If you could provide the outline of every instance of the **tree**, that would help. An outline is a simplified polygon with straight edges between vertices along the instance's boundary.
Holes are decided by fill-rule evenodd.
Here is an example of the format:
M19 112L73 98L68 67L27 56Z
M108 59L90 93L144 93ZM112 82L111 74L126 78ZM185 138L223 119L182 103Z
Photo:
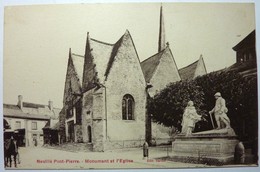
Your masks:
M203 106L204 95L202 90L200 86L195 82L197 81L180 81L178 82L169 84L169 85L158 94L154 96L155 97L151 99L148 104L148 112L153 115L153 120L159 123L169 127L174 127L178 129L180 132L181 126L182 116L185 108L187 105L188 101L192 100L194 103L196 108L198 108L198 113L204 115L206 114L204 110L199 107Z

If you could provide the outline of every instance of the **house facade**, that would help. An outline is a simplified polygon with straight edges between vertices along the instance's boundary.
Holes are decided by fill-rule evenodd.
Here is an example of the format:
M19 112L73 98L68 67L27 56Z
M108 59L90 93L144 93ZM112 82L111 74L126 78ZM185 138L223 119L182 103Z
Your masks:
M255 34L255 30L254 30L249 34L242 40L236 45L233 48L234 51L236 51L236 62L239 63L243 62L252 61L256 63L256 49L255 45L256 43Z
M37 104L33 103L23 102L23 98L20 94L18 97L18 101L17 105L9 104L3 104L3 116L4 118L7 122L10 128L6 130L7 132L11 130L17 134L19 147L20 146L34 146L43 145L43 133L42 129L46 124L46 123L52 119L58 118L58 116L60 109L56 108L53 107L53 103L50 100L48 105L45 105Z

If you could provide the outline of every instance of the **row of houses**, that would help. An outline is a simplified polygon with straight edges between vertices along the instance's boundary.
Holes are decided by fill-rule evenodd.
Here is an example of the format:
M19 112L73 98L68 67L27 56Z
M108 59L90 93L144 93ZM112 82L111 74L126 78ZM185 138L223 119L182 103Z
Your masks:
M4 128L5 137L10 137L9 132L13 134L15 133L15 136L18 142L19 146L33 146L42 145L48 142L46 138L50 137L48 135L44 136L43 129L48 128L48 124L51 122L57 122L59 115L61 109L53 107L53 102L49 101L47 105L37 104L23 101L23 96L19 94L18 99L18 103L14 105L15 104L3 104Z

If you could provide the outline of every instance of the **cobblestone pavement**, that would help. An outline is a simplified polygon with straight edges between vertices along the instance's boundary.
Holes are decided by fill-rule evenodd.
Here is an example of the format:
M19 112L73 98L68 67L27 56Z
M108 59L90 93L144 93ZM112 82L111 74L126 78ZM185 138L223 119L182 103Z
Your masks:
M62 150L59 150L42 147L29 147L25 148L21 147L19 151L21 163L17 165L17 169L103 169L120 168L124 169L129 168L180 168L201 167L205 167L205 165L199 164L191 164L176 162L161 160L156 160L155 158L167 156L167 152L165 150L161 151L158 149L150 149L149 153L150 159L143 159L142 150L141 148L136 149L124 150L116 150L105 152L70 152ZM9 167L5 169L10 169Z

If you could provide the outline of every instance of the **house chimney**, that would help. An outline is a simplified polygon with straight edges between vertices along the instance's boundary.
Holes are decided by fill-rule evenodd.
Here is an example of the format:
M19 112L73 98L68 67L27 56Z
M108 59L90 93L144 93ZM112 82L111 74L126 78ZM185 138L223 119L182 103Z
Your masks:
M53 101L49 100L48 103L49 108L52 112L53 108Z
M23 96L22 95L18 95L18 104L17 104L21 110L23 107Z

